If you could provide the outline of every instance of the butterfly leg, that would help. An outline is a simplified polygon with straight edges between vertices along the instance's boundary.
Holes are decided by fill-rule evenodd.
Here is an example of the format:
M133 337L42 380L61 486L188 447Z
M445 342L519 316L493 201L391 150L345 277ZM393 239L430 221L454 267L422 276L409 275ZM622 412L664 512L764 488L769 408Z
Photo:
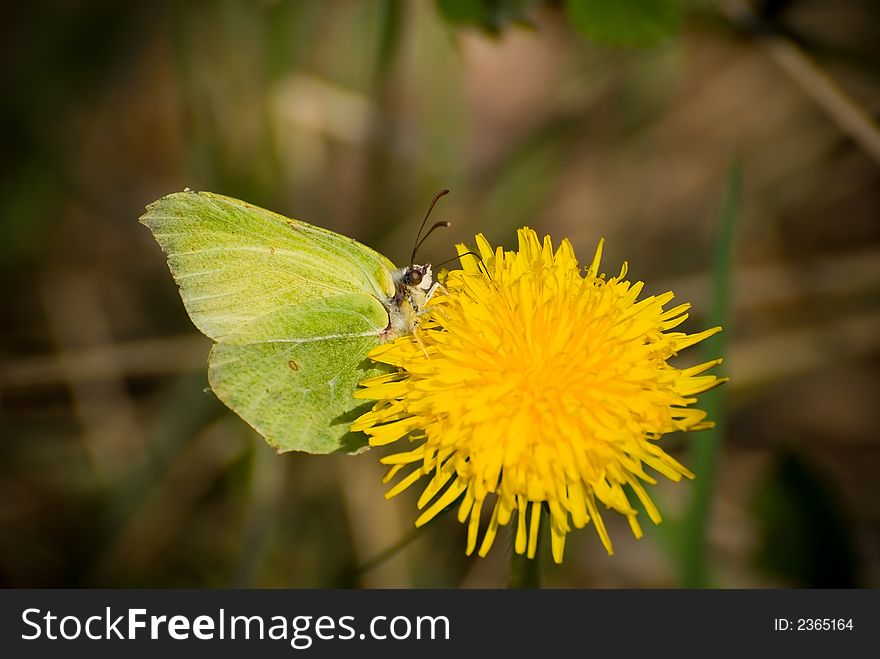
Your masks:
M419 335L419 331L417 326L413 326L413 336L426 358L431 359L427 352L425 347Z
M427 304L438 289L442 291L444 294L448 295L447 289L439 282L434 282L430 288L426 296L425 300L425 304Z
M438 282L434 282L426 294L424 302L421 306L412 305L414 306L416 318L425 314L428 310L427 305L433 295L438 288L444 292L444 294L448 294L448 290Z

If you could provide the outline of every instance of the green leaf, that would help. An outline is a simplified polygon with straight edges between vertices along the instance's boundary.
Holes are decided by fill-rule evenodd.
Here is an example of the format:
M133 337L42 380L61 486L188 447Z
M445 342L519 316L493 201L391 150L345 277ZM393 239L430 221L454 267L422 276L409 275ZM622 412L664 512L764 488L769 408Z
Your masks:
M629 45L644 46L656 43L672 35L677 31L681 18L681 0L565 0L565 9L571 23L583 35L599 43L610 45Z
M493 35L497 35L511 23L531 24L527 14L533 7L539 4L541 0L437 0L437 6L440 13L450 23L474 25Z

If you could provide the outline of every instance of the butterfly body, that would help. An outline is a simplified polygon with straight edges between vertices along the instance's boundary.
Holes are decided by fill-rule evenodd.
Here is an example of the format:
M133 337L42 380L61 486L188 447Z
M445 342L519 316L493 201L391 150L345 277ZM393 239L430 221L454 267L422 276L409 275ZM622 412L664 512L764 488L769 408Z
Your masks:
M299 450L317 453L361 450L366 438L348 431L348 425L365 407L351 396L360 380L384 371L365 357L373 347L412 331L431 289L430 265L412 265L398 269L388 258L348 237L222 195L188 191L170 194L149 205L142 219L164 251L185 306L195 326L215 342L209 358L208 381L218 397L280 451Z
M394 296L384 303L389 314L389 324L382 336L388 340L410 333L417 322L418 315L426 305L433 288L430 263L423 265L412 265L396 270L392 276L395 288Z

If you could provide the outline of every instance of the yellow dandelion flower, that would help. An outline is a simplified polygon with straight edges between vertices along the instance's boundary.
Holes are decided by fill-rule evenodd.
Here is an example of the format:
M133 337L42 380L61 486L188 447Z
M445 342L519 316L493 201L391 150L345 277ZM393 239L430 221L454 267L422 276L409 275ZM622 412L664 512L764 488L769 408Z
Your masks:
M416 334L403 336L370 352L371 359L398 367L396 372L366 380L355 396L377 402L351 426L368 434L373 447L404 441L406 450L381 459L390 467L385 482L408 470L386 494L390 499L423 478L428 479L417 505L422 511L415 524L422 525L459 499L457 519L468 524L467 552L486 556L500 527L515 519L515 552L535 557L541 506L548 508L553 559L561 563L567 533L592 521L609 555L613 547L599 511L599 503L627 517L635 537L643 535L630 496L638 497L654 524L662 519L642 483L656 483L646 467L674 481L694 476L656 444L664 433L710 428L703 411L690 407L701 394L724 380L704 373L721 359L680 370L666 362L679 351L721 331L718 327L694 334L670 331L685 320L689 304L663 310L673 297L671 292L637 301L643 285L626 281L626 263L617 277L607 279L599 270L602 241L589 268L581 269L567 239L554 253L549 236L541 243L533 229L518 230L518 251L494 250L481 234L476 239L481 261L458 245L463 269L449 272L443 289L435 294ZM483 508L492 512L478 548L477 544Z

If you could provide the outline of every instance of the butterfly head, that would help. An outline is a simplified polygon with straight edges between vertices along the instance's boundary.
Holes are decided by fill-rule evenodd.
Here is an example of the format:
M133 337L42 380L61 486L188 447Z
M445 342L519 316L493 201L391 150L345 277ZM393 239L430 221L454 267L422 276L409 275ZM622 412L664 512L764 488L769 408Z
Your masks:
M432 284L432 274L431 263L421 265L411 265L403 269L400 277L400 281L403 286L417 288L425 291L429 290Z

